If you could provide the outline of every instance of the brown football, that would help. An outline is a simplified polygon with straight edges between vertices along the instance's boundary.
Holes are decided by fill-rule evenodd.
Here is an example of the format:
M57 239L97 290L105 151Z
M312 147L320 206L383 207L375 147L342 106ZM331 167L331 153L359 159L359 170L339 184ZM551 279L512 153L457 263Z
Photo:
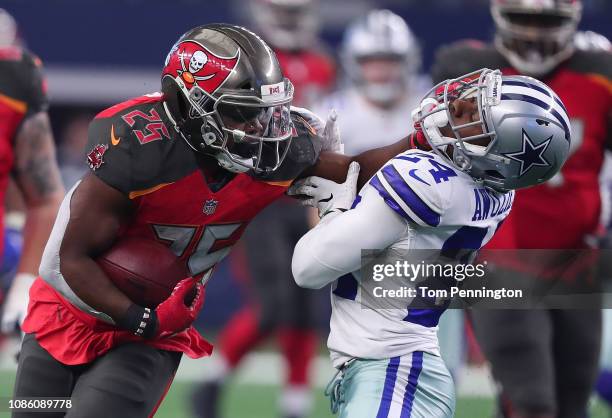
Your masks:
M169 296L177 283L190 275L185 264L164 244L153 240L138 238L124 238L119 241L105 253L95 260L112 282L134 302L142 306L154 308Z

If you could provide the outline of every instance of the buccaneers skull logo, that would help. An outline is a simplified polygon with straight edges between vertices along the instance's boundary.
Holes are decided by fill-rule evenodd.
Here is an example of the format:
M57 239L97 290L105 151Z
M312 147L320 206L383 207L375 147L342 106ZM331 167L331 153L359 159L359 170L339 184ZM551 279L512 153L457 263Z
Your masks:
M189 90L193 85L197 85L208 93L214 93L224 82L228 77L238 62L240 57L240 50L238 49L233 57L222 57L214 54L199 43L194 41L185 41L179 43L173 47L167 57L163 75L169 75L173 77L180 77Z

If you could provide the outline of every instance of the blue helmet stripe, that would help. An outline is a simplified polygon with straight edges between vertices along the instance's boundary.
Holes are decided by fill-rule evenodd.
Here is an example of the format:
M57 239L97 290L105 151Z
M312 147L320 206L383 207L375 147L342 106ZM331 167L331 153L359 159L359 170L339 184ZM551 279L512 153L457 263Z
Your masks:
M559 98L554 95L551 96L550 91L542 87L535 84L529 83L525 81L511 80L504 80L502 85L506 85L515 86L529 88L536 90L549 97L552 97L559 106L568 114L567 110L564 105Z
M546 89L534 84L529 83L524 81L512 80L503 80L502 85L518 86L527 88L531 88L540 92L544 94L549 97L551 97L550 92Z
M525 101L535 105L549 112L558 119L559 123L563 126L565 133L565 138L569 143L571 136L569 127L562 116L560 115L558 111L548 105L544 102L536 98L529 96L521 94L513 94L509 93L507 94L502 94L501 100L508 100Z

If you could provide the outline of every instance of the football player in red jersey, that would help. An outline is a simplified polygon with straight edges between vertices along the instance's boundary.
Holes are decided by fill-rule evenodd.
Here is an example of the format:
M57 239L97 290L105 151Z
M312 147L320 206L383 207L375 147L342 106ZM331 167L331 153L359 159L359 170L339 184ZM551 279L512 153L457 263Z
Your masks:
M492 0L491 9L497 29L494 46L473 42L462 42L439 50L432 77L437 81L484 66L499 68L506 74L522 74L534 76L547 83L559 96L566 106L571 119L573 133L569 160L558 175L545 184L517 192L512 212L488 248L525 249L573 249L588 248L599 222L601 204L598 180L605 148L611 148L612 92L612 56L609 52L575 49L573 40L581 14L581 0L561 0L546 2L530 0ZM587 415L587 402L596 378L601 330L601 312L597 310L472 311L478 339L492 366L493 374L501 389L500 405L506 417L583 417Z
M335 62L327 52L318 37L319 21L317 14L318 0L252 0L250 2L254 24L257 30L273 49L285 74L291 79L295 87L294 102L297 106L307 106L311 105L332 88L335 82L336 74Z
M26 221L24 229L24 245L16 276L3 303L2 316L2 333L14 333L21 324L26 312L28 301L28 291L38 272L38 264L64 192L55 157L55 148L47 110L46 87L39 58L18 45L17 26L13 18L4 10L0 8L0 201L4 202L11 173L26 203ZM0 208L0 234L4 234L4 204ZM0 247L5 240L0 235Z
M286 382L279 400L280 416L297 418L308 415L312 403L309 385L308 370L316 351L318 339L316 330L315 293L298 287L292 279L290 265L291 253L296 243L309 229L308 211L290 197L279 200L265 210L249 227L244 236L244 256L238 251L239 261L247 260L251 301L231 317L219 336L216 353L219 373L210 376L193 394L194 414L199 417L217 418L222 385L225 380L239 365L244 356L272 334L287 365ZM253 25L275 52L282 70L294 86L293 105L308 106L329 90L335 81L335 64L322 46L317 36L318 28L317 4L316 0L253 0L249 2ZM261 257L268 252L277 253L278 257Z
M149 416L154 413L169 386L183 353L195 358L209 355L212 348L191 325L203 303L204 286L214 267L229 252L249 221L262 209L283 194L290 183L320 159L311 172L322 174L325 167L337 166L344 177L351 159L334 153L326 157L319 151L334 148L302 116L290 110L293 88L280 69L274 53L259 36L241 27L214 23L193 29L181 37L168 54L162 76L162 94L151 94L121 103L98 114L90 126L88 163L91 170L64 198L42 260L40 274L30 290L31 299L23 329L27 333L21 347L14 397L72 397L72 406L65 417ZM139 237L164 242L177 254L193 276L180 282L172 295L154 309L136 304L114 286L93 259L123 237ZM408 147L408 141L401 142L354 158L363 166L361 183L393 155ZM189 306L185 305L184 295L195 286L198 295ZM14 417L33 416L28 412L15 412Z

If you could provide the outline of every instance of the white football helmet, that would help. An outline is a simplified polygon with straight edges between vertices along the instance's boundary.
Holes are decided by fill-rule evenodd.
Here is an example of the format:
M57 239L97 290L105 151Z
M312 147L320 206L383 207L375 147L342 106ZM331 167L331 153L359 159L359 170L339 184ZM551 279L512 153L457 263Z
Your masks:
M505 191L528 187L539 184L553 177L561 168L568 157L571 139L571 128L567 112L561 100L546 84L527 76L503 76L499 70L484 69L452 79L446 80L433 87L423 98L419 107L413 113L413 120L418 123L433 150L452 164L486 186L501 191ZM453 101L458 99L475 100L478 106L478 119L461 125L454 124L450 109ZM483 133L467 137L461 136L461 130L471 126L480 126ZM440 129L450 126L454 136L444 136Z
M573 38L582 14L582 0L491 0L491 11L496 27L496 34L495 43L497 48L517 70L524 74L534 76L541 76L550 72L560 63L571 56L574 50Z
M392 102L405 93L409 84L420 68L421 62L421 55L417 40L403 18L389 10L373 10L363 18L351 24L346 31L341 49L341 55L342 63L350 82L354 84L367 98L375 102L384 103ZM387 80L374 82L368 81L364 73L363 63L373 58L379 58L397 61L401 64L401 69L396 77L389 76Z
M17 42L18 38L17 29L17 25L15 19L4 9L0 8L0 47L5 46L9 46L13 45Z

